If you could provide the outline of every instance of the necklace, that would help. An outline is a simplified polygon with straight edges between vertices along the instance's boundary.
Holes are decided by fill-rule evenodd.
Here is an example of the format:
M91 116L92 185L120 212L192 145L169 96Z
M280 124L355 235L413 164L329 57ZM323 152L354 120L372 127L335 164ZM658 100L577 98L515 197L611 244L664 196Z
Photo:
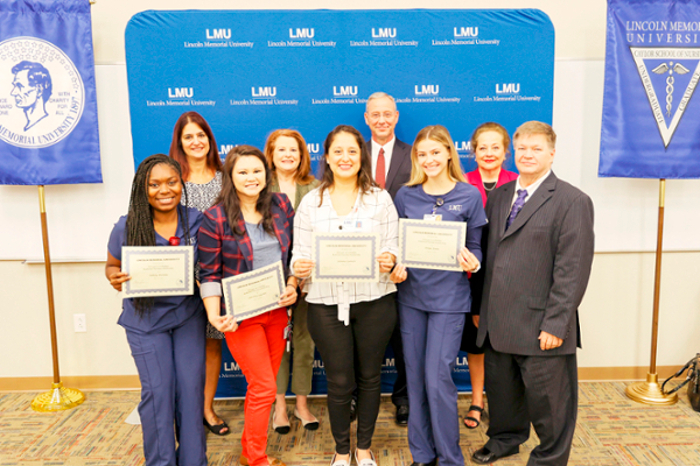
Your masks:
M488 183L484 182L483 185L486 192L489 192L495 189L497 182L492 182ZM486 186L489 185L490 185L490 187Z

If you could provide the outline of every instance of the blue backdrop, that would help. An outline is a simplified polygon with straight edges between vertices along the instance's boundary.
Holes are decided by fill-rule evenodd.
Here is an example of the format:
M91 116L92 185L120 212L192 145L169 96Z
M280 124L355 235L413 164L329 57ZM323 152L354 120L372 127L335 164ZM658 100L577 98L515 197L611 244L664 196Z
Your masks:
M146 11L133 16L126 28L126 51L132 132L135 164L154 153L168 153L174 123L181 113L192 110L200 112L213 128L222 157L236 144L251 144L262 149L268 135L277 128L295 128L306 138L315 171L326 134L340 123L354 125L369 139L370 134L363 117L367 97L378 90L394 95L401 116L396 130L397 138L411 144L417 132L426 125L442 124L450 130L466 171L476 168L468 142L475 127L486 121L498 121L512 133L523 121L539 120L551 123L554 61L554 30L548 17L540 10L515 10L227 11ZM244 395L245 385L240 372L226 350L218 396ZM454 375L461 391L470 389L464 354L459 357ZM395 373L390 349L384 366L383 391L390 391ZM320 360L314 374L314 393L325 393L325 378ZM515 169L510 158L505 168Z
M0 184L35 185L102 182L99 147L90 8L89 0L0 0Z
M608 0L605 84L599 171L600 176L652 178L700 178L700 101L694 95L700 76L700 9L697 1L681 0Z

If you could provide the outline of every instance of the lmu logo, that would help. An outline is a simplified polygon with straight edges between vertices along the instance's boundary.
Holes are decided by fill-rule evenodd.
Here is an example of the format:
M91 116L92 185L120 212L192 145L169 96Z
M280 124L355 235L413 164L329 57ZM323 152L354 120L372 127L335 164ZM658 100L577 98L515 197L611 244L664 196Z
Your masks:
M477 37L479 32L478 31L479 27L461 27L459 28L455 27L454 30L454 37Z
M470 141L459 141L455 140L454 142L456 150L459 152L463 152L470 153L471 151L471 146Z
M520 83L504 83L502 84L496 84L496 94L516 94L520 92Z
M194 94L193 88L168 88L168 94L169 98L173 99L192 98Z
M219 154L223 154L224 156L235 147L236 147L236 145L228 144L222 144L220 147Z
M372 37L375 38L395 38L396 36L396 28L372 28Z
M358 86L333 86L333 95L336 97L343 97L358 96Z
M415 94L416 95L438 95L439 93L439 85L420 85L416 85L414 86Z
M319 154L320 152L320 144L318 143L307 143L307 148L310 154Z
M298 28L294 29L290 28L289 31L289 37L292 39L297 39L301 38L308 39L313 38L315 34L314 28Z
M231 39L231 29L211 29L213 30L206 29L206 39L212 40Z
M254 86L251 90L251 94L253 98L260 98L275 97L277 93L276 87L258 87L257 90Z

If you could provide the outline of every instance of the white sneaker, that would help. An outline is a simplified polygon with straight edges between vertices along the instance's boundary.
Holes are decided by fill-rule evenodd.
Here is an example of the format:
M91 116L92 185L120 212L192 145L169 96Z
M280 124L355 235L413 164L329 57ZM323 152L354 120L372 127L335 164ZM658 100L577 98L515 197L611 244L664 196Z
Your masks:
M360 461L357 456L357 449L355 452L355 459L357 466L377 466L376 459L374 455L370 449L370 452L371 458L367 459L364 459Z
M350 462L349 459L336 460L337 454L333 454L335 455L331 458L330 466L350 466Z

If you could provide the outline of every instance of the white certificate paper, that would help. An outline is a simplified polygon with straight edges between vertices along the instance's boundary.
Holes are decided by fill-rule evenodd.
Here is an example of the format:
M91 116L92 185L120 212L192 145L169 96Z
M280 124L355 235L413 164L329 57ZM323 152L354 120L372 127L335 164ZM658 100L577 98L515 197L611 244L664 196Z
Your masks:
M312 278L313 282L377 282L379 278L379 265L376 258L379 252L380 237L378 233L312 233L312 257L315 262Z
M223 288L225 306L227 315L233 316L234 320L238 322L264 313L279 308L278 302L286 284L282 262L280 261L268 266L223 279L221 283Z
M467 224L463 222L404 219L399 219L399 258L397 262L409 267L462 272L458 259L461 248L465 245Z
M123 246L122 251L122 270L130 275L131 279L125 282L122 289L124 298L192 295L194 291L194 246L188 246Z

